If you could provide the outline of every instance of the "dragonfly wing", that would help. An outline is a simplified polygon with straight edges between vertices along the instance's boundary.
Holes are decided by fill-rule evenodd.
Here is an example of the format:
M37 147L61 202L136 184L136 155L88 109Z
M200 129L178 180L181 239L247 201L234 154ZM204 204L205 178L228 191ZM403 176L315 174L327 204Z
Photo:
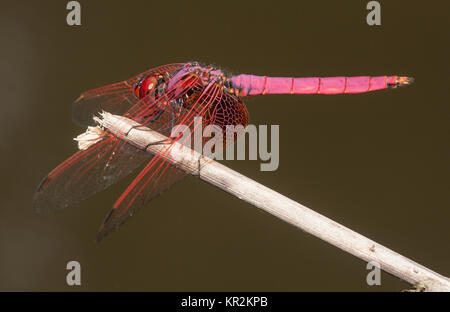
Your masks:
M177 168L166 160L165 154L170 152L176 142L183 144L188 143L181 141L180 137L171 138L171 142L157 154L152 159L118 199L106 216L100 228L97 237L97 241L101 240L112 231L125 222L127 218L133 215L138 209L146 204L156 196L186 175L183 171ZM194 117L204 115L211 104L223 95L223 89L215 85L211 85L211 87L206 87L199 96L194 104L188 109L181 110L176 119L176 124L182 124L191 128L194 124Z
M101 241L106 236L122 224L140 208L165 191L171 186L186 176L185 172L166 162L161 159L150 162L143 170L142 176L138 176L131 185L139 191L132 191L130 187L126 190L107 214L101 226L97 235L97 241Z
M109 135L86 150L80 150L58 166L45 177L38 187L34 197L34 206L37 211L42 212L64 208L83 200L117 182L129 174L144 162L150 160L152 155L136 148L127 143L123 142L112 136Z
M103 110L118 115L122 115L139 101L134 92L134 88L135 86L143 76L154 74L174 73L185 64L179 63L177 64L169 64L154 68L133 77L125 81L120 82L90 90L82 93L72 106L72 117L74 122L82 126L90 126L94 124L92 117Z
M117 182L145 162L151 159L152 155L144 152L110 134L106 131L102 139L85 150L79 151L57 167L46 176L37 189L34 200L34 206L39 211L45 211L60 208L64 208L85 199ZM198 77L186 80L183 87L177 86L162 93L156 97L149 95L143 98L130 108L126 116L140 122L165 135L170 137L171 129L179 113L170 103L176 101L179 96L189 91L192 86L198 84Z

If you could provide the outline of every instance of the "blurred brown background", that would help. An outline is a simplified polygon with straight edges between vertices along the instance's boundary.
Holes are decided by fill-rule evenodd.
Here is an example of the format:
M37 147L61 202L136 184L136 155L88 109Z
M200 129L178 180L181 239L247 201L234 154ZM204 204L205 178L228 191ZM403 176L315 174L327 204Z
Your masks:
M252 124L280 124L280 168L274 172L259 172L259 161L226 161L226 165L446 276L450 276L449 222L449 107L448 103L449 47L448 3L442 1L439 6L417 1L381 1L382 26L369 27L366 23L366 1L216 1L194 2L182 1L82 1L82 26L69 27L66 23L66 1L2 1L0 5L0 65L1 117L0 290L119 291L399 291L409 285L383 272L381 286L367 287L365 263L193 177L188 177L142 210L100 244L95 243L95 234L104 216L131 178L70 209L46 215L36 214L31 207L33 194L42 177L77 150L72 138L84 130L71 122L71 103L82 91L128 78L149 68L168 63L195 60L218 65L235 73L288 76L379 75L394 74L415 76L417 82L411 87L368 94L329 96L268 96L246 100ZM66 286L66 262L78 260L82 267L82 287Z

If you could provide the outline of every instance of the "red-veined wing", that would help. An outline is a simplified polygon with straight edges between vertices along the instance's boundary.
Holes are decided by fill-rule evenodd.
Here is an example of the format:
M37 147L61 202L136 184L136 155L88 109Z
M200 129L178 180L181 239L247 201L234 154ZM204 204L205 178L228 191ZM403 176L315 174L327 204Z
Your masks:
M164 159L164 155L169 152L173 147L174 142L185 143L181 141L180 137L173 138L161 152L153 158L123 193L108 213L100 228L96 239L99 241L124 222L127 218L131 216L141 207L146 204L156 196L168 188L174 183L184 177L185 173ZM190 109L185 109L181 110L176 119L176 125L180 124L185 125L192 129L194 122L194 117L199 115L203 116L208 109L211 103L223 96L223 89L215 84L210 84L204 89Z
M103 190L128 175L145 161L150 159L152 156L112 136L108 135L100 141L93 145L88 150L80 150L57 167L46 176L39 185L34 198L34 206L37 211L42 212L65 208L80 201L89 197L97 192Z
M72 117L74 122L82 126L94 125L92 117L103 110L118 115L122 115L137 103L138 99L134 93L134 86L144 76L158 73L159 74L163 74L167 73L172 74L181 68L185 64L180 63L165 65L148 70L127 80L109 85L104 86L91 90L82 93L77 100L73 103L72 110Z
M44 211L66 207L79 201L85 199L115 183L129 174L145 161L151 159L152 156L120 140L111 134L105 133L104 137L86 150L80 150L57 167L46 176L37 189L34 200L35 210ZM129 111L128 117L136 120L169 137L176 119L176 108L169 104L175 102L198 83L198 78L192 77L183 82L183 86L177 85L154 97L149 95L136 103Z

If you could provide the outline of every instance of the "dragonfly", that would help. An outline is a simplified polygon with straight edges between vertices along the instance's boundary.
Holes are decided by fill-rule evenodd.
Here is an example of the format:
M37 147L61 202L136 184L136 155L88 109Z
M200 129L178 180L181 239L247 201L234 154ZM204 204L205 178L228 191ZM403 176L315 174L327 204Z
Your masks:
M315 77L302 78L261 76L246 74L232 75L214 66L203 65L197 62L169 64L150 69L127 80L104 86L82 93L72 106L73 121L82 126L94 127L93 116L102 111L126 117L141 125L164 134L168 139L163 150L157 154L152 155L134 146L105 130L93 141L80 149L45 176L37 188L34 198L34 207L39 213L68 207L88 198L94 194L105 189L129 175L139 167L144 167L115 202L104 219L97 234L98 242L122 224L140 208L184 177L186 173L165 159L163 154L169 151L181 137L171 136L173 126L182 124L192 128L195 117L202 117L201 127L216 125L226 134L228 125L241 125L245 128L249 122L249 113L242 99L252 96L275 94L353 94L385 89L390 89L411 84L414 78L402 76Z

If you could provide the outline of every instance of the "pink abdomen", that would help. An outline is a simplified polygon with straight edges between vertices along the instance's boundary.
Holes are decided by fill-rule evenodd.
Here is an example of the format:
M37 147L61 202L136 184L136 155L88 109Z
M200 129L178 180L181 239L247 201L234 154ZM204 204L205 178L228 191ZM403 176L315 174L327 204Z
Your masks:
M329 94L352 93L359 93L390 88L394 88L403 85L411 83L412 79L407 77L393 76L380 76L372 77L368 76L350 77L330 77L322 78L318 77L308 78L272 77L261 76L241 74L230 79L232 87L239 89L240 96L249 96L269 94Z

